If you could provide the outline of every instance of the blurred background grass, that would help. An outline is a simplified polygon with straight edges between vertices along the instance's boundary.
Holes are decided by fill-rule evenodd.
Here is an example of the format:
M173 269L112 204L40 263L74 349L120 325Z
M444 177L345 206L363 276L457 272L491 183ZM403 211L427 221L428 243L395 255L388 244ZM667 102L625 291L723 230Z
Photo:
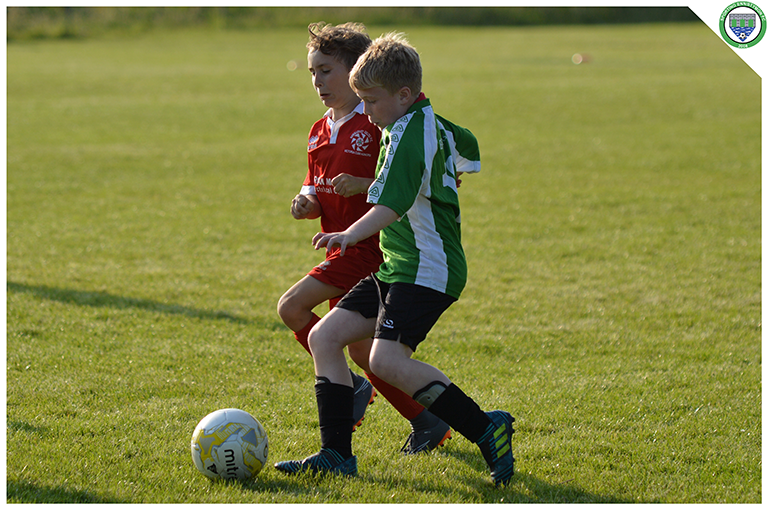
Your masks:
M7 40L45 38L75 38L90 37L112 33L132 33L164 28L197 27L240 29L306 27L306 19L340 23L347 20L365 19L369 26L387 26L445 25L454 26L512 26L554 24L644 23L649 22L689 22L699 20L688 8L682 7L404 7L397 8L381 7L7 7Z

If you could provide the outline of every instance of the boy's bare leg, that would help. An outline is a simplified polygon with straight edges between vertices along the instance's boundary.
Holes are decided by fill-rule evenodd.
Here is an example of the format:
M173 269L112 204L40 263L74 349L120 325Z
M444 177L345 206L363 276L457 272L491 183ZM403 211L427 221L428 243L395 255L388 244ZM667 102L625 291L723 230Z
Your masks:
M418 402L472 442L477 444L490 468L493 480L496 485L506 484L511 478L514 472L514 459L511 449L511 441L513 417L505 411L493 411L486 413L469 397L438 369L427 364L411 359L413 352L410 347L395 341L375 339L370 360L371 368L381 377L410 395Z
M447 386L452 382L439 369L427 364L411 358L413 350L405 344L389 340L375 339L372 348L370 362L372 370L380 377L403 391L408 395L412 395L429 384L437 381Z
M339 297L343 290L307 275L287 290L278 302L278 312L284 323L294 331L294 335L299 344L311 355L308 340L312 328L322 319L312 311L318 304ZM353 385L355 389L355 403L354 408L355 428L361 424L368 405L372 402L376 393L370 382L364 377L353 374ZM367 352L356 357L365 357L365 369L367 365ZM360 347L370 349L370 340L367 346L363 345Z
M310 322L314 315L313 310L319 304L341 295L343 291L339 288L320 281L311 276L306 275L283 294L278 303L278 314L286 325L294 332L301 331Z
M451 436L450 427L444 422L430 413L420 404L414 401L411 395L388 383L374 374L369 365L369 360L373 342L370 337L347 345L347 349L352 360L364 370L368 379L380 394L384 396L403 417L409 421L412 430L400 452L407 454L415 454L430 451L444 444ZM356 403L355 409L358 409L358 393L355 393Z
M309 338L309 345L313 355L316 377L323 377L331 383L352 386L352 382L343 348L350 344L373 336L376 322L376 318L366 319L357 312L335 307L313 328Z
M309 337L309 345L312 352L316 372L315 392L318 408L321 448L318 453L300 461L296 460L279 462L275 464L276 469L288 473L299 473L307 470L331 472L352 475L357 474L357 458L352 454L353 408L354 393L352 379L343 350L348 344L368 338L372 335L375 325L376 319L365 319L357 312L353 312L339 308L333 308L311 331Z

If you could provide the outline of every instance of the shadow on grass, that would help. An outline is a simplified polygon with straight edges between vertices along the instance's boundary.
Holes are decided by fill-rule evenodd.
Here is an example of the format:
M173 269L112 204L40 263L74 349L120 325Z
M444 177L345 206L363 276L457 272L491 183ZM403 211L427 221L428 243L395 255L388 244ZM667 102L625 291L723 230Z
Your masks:
M8 419L7 422L7 427L8 431L17 432L22 432L30 434L36 434L41 435L47 432L47 428L34 426L26 422Z
M503 489L512 493L509 502L518 503L605 503L622 504L635 503L635 501L624 500L613 496L594 494L570 484L571 481L556 483L547 482L528 474L516 473L509 488Z
M496 488L487 474L487 468L483 467L483 474L487 476L479 482L477 478L466 479L461 482L438 488L438 484L432 484L414 481L412 488L418 492L438 494L442 500L455 504L477 502L479 496L483 500L479 503L602 503L625 504L634 502L616 497L591 493L566 482L560 483L549 483L529 474L516 473L511 481L506 487ZM289 494L296 498L306 496L314 500L322 486L323 476L318 477L308 474L287 476L283 479L272 479L264 480L260 478L246 482L230 482L239 484L243 489L258 492L271 492L277 494ZM376 477L362 474L357 478L378 487L389 482ZM386 501L366 501L366 503L395 503L388 500ZM396 503L410 503L407 501L398 501Z
M30 503L126 503L117 499L106 498L91 493L87 491L70 489L63 487L55 487L36 484L28 482L7 480L6 484L7 492L7 502Z
M499 488L494 486L488 473L487 468L484 464L480 471L480 480L474 477L465 479L462 483L454 484L449 488L440 490L446 501L457 503L474 502L478 496L482 499L481 503L502 503L506 504L529 503L631 503L614 497L594 494L572 485L568 482L558 483L550 483L529 474L516 473L507 485ZM436 491L435 486L421 482L415 485L414 489L420 492L427 493ZM462 493L461 486L467 487ZM377 481L371 480L372 484Z
M39 298L52 300L68 304L101 308L124 309L132 308L174 315L181 315L193 318L212 320L225 320L239 324L250 324L252 320L221 311L212 311L171 304L167 304L152 300L126 297L113 295L103 291L83 291L71 289L64 289L40 285L32 285L17 283L8 281L7 286L8 292L33 294Z
M499 488L493 486L485 464L479 456L449 451L440 453L449 455L461 462L469 465L487 477L487 487L478 487L476 480L465 479L465 484L469 487L473 486L484 495L484 503L603 503L624 504L637 502L608 495L602 495L589 492L574 485L575 480L568 480L561 482L546 481L529 474L516 472L507 486ZM423 487L422 491L429 491L431 487ZM469 498L474 496L470 493Z

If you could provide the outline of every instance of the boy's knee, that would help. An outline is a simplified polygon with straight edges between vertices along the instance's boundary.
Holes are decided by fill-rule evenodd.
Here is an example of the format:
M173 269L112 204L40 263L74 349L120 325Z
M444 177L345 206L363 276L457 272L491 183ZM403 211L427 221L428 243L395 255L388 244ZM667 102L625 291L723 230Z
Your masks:
M369 366L372 372L382 379L386 380L390 380L396 377L397 373L396 365L392 363L391 357L383 356L375 351L372 351L368 360Z
M290 298L284 294L279 300L277 304L277 311L279 316L283 319L290 315L291 309Z
M306 317L304 316L303 311L295 299L287 294L284 294L278 302L277 309L278 314L284 323L293 329L298 325L304 321L306 321Z
M319 352L324 349L338 349L343 348L336 345L335 338L334 336L326 334L326 332L323 328L316 325L308 334L308 345L313 355L317 352Z
M322 343L320 340L320 334L317 333L315 327L309 333L307 339L310 349L313 353Z

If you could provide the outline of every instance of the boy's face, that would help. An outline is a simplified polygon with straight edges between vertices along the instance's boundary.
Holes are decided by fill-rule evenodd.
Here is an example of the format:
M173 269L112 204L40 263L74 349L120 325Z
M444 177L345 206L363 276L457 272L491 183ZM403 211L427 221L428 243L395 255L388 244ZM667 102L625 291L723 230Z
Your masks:
M392 124L405 114L413 103L409 87L404 87L394 94L390 94L387 90L382 87L374 87L369 89L360 89L355 91L359 98L363 100L365 114L369 116L370 121L382 129Z
M324 105L329 108L338 109L356 105L359 101L349 84L349 70L334 57L324 54L318 50L308 52L308 68L312 76L312 83Z

